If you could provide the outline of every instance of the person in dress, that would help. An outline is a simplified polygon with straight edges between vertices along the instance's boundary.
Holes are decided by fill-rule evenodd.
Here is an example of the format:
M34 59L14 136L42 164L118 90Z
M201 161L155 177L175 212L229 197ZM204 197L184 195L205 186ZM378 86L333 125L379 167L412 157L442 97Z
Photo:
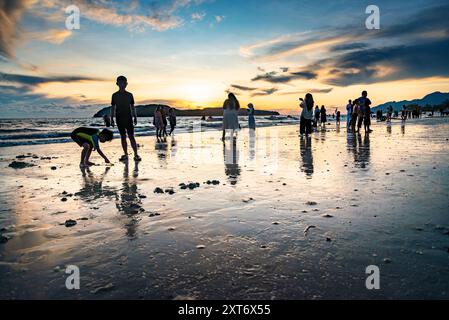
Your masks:
M226 99L223 105L223 130L222 141L225 141L226 130L230 130L234 139L236 138L235 133L239 128L238 113L240 106L239 102L236 97L233 93L228 93L228 99Z
M159 106L158 106L155 111L154 116L153 123L156 128L156 134L157 138L162 138L163 130L164 129L164 125L162 117L161 107Z
M255 130L256 128L255 118L254 113L255 112L254 107L252 103L249 103L248 106L248 110L247 108L248 114L248 125L249 129Z

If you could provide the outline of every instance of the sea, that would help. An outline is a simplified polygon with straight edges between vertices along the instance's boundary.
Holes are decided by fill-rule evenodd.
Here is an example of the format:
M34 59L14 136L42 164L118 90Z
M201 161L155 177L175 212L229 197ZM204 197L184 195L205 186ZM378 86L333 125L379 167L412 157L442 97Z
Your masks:
M71 119L44 118L36 119L0 119L0 147L7 147L25 145L64 143L71 141L70 135L73 130L78 127L90 127L102 129L106 127L102 118L69 118ZM175 133L183 133L216 130L221 130L222 126L222 117L216 117L204 120L199 117L178 117ZM287 116L256 116L256 123L258 127L286 125L299 123L299 118ZM144 118L140 117L138 121L135 131L136 136L148 136L155 135L155 126L152 124L153 118ZM248 125L247 117L239 117L239 122L242 128L246 128ZM117 128L108 128L114 131L115 137L119 136Z

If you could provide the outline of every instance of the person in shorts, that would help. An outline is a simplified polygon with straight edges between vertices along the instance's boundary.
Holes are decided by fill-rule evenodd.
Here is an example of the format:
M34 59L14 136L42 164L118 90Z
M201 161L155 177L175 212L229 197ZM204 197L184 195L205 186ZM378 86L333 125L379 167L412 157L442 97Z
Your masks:
M134 134L134 126L137 125L137 116L132 93L125 90L128 84L127 78L123 76L118 76L116 83L119 88L119 90L112 95L111 107L111 122L112 126L117 125L121 138L121 143L124 153L120 160L121 161L128 161L127 138L128 137L134 152L134 161L142 161L138 154L137 145ZM116 120L114 123L114 117Z

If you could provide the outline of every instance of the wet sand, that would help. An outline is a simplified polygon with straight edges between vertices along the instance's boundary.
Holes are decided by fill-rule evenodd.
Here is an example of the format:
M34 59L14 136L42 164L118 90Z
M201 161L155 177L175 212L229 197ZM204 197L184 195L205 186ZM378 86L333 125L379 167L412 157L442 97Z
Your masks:
M298 126L290 126L258 129L254 137L246 130L241 131L235 146L228 140L224 149L218 132L181 134L160 144L152 136L138 139L143 162L125 164L117 162L121 154L119 140L104 145L103 150L116 165L110 167L100 164L102 159L95 155L91 159L99 164L87 170L78 167L80 149L73 143L0 149L0 170L2 177L0 188L0 299L109 299L259 299L428 298L447 299L449 295L449 123L447 119L411 120L402 128L400 122L375 124L371 135L347 135L343 127L339 130L332 125L306 139L298 138ZM66 264L80 267L81 290L66 290ZM367 290L365 269L369 264L380 267L380 290ZM35 164L21 169L8 167L13 160ZM179 184L191 182L200 184L182 189ZM63 224L70 219L78 223L68 228ZM15 158L28 153L36 157ZM153 193L159 187L166 193Z

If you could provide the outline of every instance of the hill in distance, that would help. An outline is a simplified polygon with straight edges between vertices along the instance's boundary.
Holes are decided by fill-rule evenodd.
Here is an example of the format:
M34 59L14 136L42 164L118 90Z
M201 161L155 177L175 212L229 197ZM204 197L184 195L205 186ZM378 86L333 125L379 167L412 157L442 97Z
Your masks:
M200 117L205 116L207 117L212 116L223 116L223 108L211 108L184 110L175 108L176 114L178 116L196 116ZM142 105L136 106L137 117L153 117L155 111L158 106L168 108L170 107L166 105L151 104L147 105ZM255 115L263 116L278 115L280 114L275 111L255 110ZM105 107L96 113L93 117L102 117L105 115L110 115L111 107ZM247 114L247 109L243 108L239 110L239 115L243 116Z
M429 106L434 106L439 105L449 99L449 93L434 92L425 96L421 99L408 100L387 102L372 108L372 111L375 112L380 109L386 111L387 107L391 105L394 111L400 111L403 105L417 105L422 107Z

